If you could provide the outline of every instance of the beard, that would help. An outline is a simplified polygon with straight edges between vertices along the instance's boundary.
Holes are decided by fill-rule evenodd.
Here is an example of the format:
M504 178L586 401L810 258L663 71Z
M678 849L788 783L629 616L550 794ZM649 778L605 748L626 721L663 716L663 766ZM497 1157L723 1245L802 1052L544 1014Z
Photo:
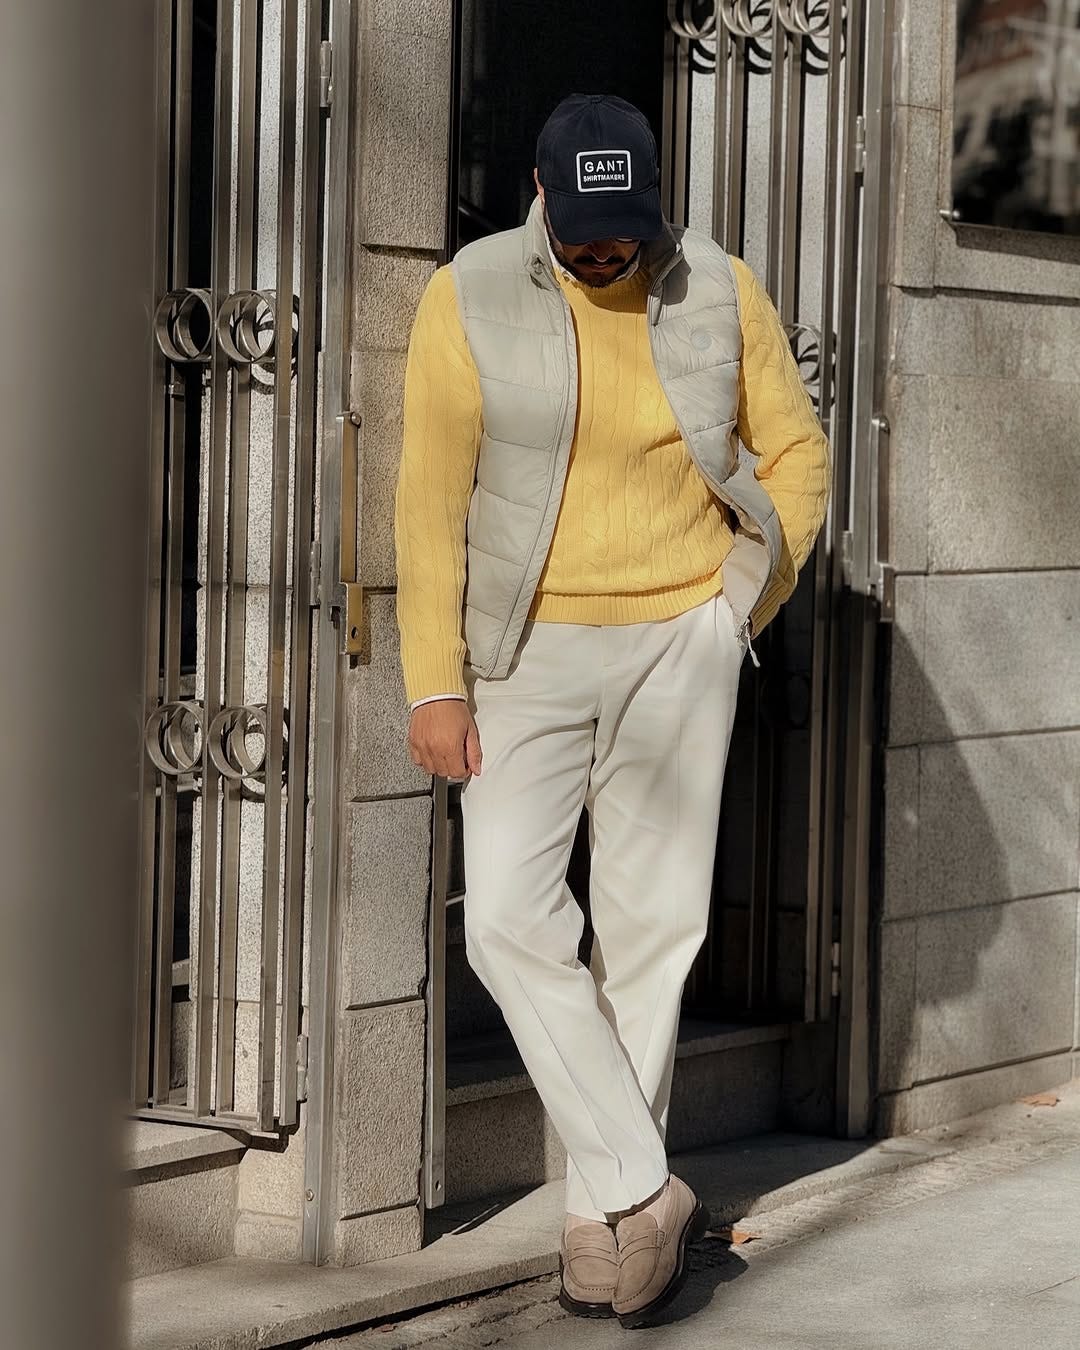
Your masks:
M544 216L548 237L554 257L580 282L590 288L600 289L608 287L620 278L622 273L639 255L641 247L640 241L633 253L619 264L609 276L594 276L584 275L578 270L578 266L568 258L562 246L556 241L545 207Z

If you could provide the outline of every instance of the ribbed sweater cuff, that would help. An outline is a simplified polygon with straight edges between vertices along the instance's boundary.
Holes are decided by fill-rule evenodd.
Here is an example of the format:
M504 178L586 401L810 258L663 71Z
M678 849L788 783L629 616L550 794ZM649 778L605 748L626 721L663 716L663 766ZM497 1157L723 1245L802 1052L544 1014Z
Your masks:
M413 649L403 645L402 664L407 701L411 703L434 694L457 693L467 697L467 691L463 676L463 644L459 640L448 647L429 643Z

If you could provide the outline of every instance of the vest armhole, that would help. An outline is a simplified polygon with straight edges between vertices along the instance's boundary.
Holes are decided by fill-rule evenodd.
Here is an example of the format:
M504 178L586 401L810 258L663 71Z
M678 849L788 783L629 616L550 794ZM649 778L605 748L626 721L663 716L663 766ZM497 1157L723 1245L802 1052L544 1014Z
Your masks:
M458 311L458 317L465 335L466 345L468 345L468 334L465 322L465 316L466 312L462 287L462 278L455 258L450 264L451 275L453 282Z
M734 294L736 314L741 332L743 319L741 290L736 272L729 253L724 249L723 254L726 268L731 281Z

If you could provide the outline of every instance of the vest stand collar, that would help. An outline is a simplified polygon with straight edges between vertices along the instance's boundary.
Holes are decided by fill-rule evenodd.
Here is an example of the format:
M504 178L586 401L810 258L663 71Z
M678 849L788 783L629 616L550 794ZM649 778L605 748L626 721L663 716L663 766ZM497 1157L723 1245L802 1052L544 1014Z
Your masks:
M545 275L553 285L558 286L551 267L548 249L548 239L541 200L537 193L530 207L523 229L522 245L524 266L538 281ZM648 274L651 287L659 276L666 273L682 254L682 245L665 218L662 233L655 240L642 241L640 267Z

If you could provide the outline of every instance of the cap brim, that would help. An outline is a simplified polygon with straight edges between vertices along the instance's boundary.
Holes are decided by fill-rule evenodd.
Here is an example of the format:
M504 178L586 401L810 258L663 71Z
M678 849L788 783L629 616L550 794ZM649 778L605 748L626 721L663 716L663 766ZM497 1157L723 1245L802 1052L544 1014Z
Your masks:
M545 190L545 203L552 230L559 241L566 244L579 245L598 239L619 238L649 240L657 238L663 232L663 219L658 188L654 186L638 193L610 193L591 195Z

